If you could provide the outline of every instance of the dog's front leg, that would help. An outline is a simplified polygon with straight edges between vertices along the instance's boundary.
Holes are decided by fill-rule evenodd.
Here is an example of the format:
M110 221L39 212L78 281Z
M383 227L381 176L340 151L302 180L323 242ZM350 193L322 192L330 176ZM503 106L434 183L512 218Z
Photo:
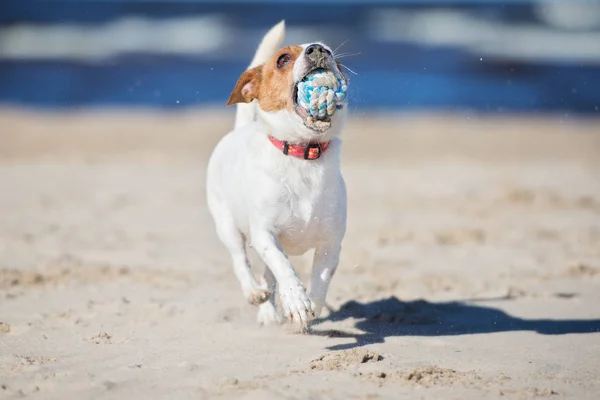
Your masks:
M310 293L309 296L312 302L312 308L316 317L320 316L322 310L326 303L326 299L329 286L338 265L341 248L341 243L337 243L318 247L315 250L313 262Z
M302 283L298 277L290 261L284 253L281 245L277 237L273 233L266 231L252 232L252 243L254 248L268 267L273 273L278 283L284 315L288 316L291 320L300 323L303 329L306 328L308 321L314 317L310 300Z

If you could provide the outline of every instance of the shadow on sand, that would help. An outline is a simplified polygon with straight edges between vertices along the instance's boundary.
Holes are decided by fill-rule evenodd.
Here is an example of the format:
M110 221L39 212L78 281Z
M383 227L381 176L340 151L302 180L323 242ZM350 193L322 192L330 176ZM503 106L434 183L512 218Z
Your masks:
M350 301L341 306L339 310L335 311L327 318L313 321L311 332L316 335L354 338L357 342L329 347L333 350L349 349L375 343L383 343L387 337L400 336L445 336L516 331L531 331L546 335L557 335L575 333L587 333L600 332L600 319L582 320L525 319L511 316L500 310L488 306L476 305L475 301L434 303L422 300L403 302L394 297L363 304L355 301ZM315 327L325 321L341 321L349 318L356 319L355 327L365 333L353 334L335 330L319 330Z

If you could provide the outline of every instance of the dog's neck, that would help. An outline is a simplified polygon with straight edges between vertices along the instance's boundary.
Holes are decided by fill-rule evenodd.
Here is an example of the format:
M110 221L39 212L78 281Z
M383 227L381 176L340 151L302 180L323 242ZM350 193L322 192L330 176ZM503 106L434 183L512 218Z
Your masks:
M285 155L288 156L299 158L306 160L314 160L319 159L329 146L330 142L331 141L309 143L304 145L292 144L287 141L283 141L269 135L269 139L272 144Z
M339 134L341 126L336 126L324 133L317 133L304 125L301 119L294 114L286 111L270 112L265 112L259 109L256 115L255 121L258 125L258 130L280 141L295 145L304 146L316 143L323 143L328 142L333 138Z

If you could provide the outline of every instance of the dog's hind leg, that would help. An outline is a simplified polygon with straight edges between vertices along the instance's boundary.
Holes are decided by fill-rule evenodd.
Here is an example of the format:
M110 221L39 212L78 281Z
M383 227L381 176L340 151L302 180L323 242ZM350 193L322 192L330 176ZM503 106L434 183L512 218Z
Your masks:
M260 305L259 308L257 318L258 323L262 325L268 325L281 324L284 320L283 316L278 312L276 304L276 297L277 281L270 268L265 265L262 282L272 294L269 300Z
M232 260L235 274L240 283L244 295L249 303L253 305L258 305L264 303L271 297L272 293L266 288L260 285L255 279L252 273L245 246L245 237L238 229L228 209L218 202L209 197L209 207L214 217L218 236L230 253Z
M267 301L273 295L267 288L263 287L257 282L252 274L251 268L247 256L245 246L245 241L243 235L239 232L235 226L225 226L217 227L218 235L229 251L232 259L235 274L240 283L244 295L249 303L253 305L259 305Z

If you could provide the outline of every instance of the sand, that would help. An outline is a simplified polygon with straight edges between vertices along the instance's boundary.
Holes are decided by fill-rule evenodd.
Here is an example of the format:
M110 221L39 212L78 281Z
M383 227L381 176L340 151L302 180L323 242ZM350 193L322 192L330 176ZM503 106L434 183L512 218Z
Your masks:
M600 398L600 120L565 117L482 116L441 114L356 115L344 135L343 169L349 194L348 230L339 270L330 289L330 314L313 324L311 335L300 335L290 326L262 328L255 324L255 308L245 303L225 250L217 239L204 200L205 166L212 147L232 123L232 111L196 110L186 112L112 111L47 113L4 108L0 113L0 398L87 399L211 398L252 399L373 399ZM309 272L309 256L292 259L304 280Z

